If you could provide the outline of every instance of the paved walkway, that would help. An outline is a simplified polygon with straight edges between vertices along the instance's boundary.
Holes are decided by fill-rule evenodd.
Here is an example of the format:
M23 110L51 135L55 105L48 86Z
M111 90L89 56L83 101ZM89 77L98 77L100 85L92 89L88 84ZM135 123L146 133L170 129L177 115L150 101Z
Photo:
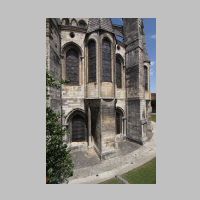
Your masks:
M156 123L152 122L153 128L153 137L147 142L142 146L135 143L129 142L127 141L120 144L121 145L119 153L120 154L116 157L105 160L100 161L96 155L92 150L85 152L81 152L83 153L78 152L72 153L72 156L75 161L75 166L74 173L73 177L69 177L69 184L76 183L99 183L111 178L117 175L120 175L129 171L139 166L140 166L149 161L156 156L155 135L155 124Z

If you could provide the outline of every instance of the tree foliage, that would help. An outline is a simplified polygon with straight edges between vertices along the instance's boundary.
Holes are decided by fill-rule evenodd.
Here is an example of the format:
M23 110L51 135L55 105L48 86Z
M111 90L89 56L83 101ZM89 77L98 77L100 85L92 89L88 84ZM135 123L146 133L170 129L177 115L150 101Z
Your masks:
M67 145L65 144L63 139L66 134L67 134L67 129L61 125L61 114L54 112L51 108L47 106L46 109L46 169L47 183L51 184L56 183L54 184L66 182L69 177L73 175L73 165L69 150L67 149ZM56 81L47 71L46 76L46 82L47 88L51 87L60 88L63 83L63 80L62 82ZM47 95L47 99L49 98L48 93ZM48 88L47 90L47 94L48 92Z

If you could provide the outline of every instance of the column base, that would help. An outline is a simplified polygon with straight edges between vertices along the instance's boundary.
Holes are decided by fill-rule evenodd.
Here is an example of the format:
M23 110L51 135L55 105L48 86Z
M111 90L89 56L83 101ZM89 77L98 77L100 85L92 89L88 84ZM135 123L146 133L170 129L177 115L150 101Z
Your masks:
M105 160L108 159L112 158L117 156L117 152L115 149L114 151L106 152L102 154L101 155L101 159Z
M144 145L145 143L148 139L146 136L144 137L140 138L142 139L132 138L126 137L126 141L127 139L128 141L137 143L141 145Z

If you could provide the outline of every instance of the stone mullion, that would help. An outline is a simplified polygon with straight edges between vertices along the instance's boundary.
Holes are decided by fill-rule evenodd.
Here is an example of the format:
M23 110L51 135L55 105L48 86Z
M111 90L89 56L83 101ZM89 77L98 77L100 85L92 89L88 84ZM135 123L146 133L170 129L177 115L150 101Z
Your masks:
M98 46L97 51L97 68L96 72L97 70L97 74L98 80L97 79L98 90L98 98L101 98L101 87L102 71L102 52L101 54L102 50L102 46L100 38L100 34L98 31L98 41L97 48Z

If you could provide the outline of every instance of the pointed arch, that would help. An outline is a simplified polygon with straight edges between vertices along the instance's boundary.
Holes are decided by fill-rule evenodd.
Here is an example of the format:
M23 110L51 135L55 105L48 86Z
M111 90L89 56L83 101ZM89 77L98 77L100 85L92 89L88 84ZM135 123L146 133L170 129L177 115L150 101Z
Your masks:
M65 69L64 68L65 79L70 82L68 82L68 85L79 85L80 79L79 81L80 74L81 62L81 58L82 52L80 47L76 44L72 42L68 42L70 43L66 43L62 48L61 52L64 59L64 61L63 65Z
M118 111L123 115L123 118L125 116L125 112L124 111L121 107L117 106L116 109Z
M83 109L79 108L76 108L72 110L66 115L65 120L65 124L68 124L71 119L72 118L74 114L78 113L82 115L84 118L85 116L85 111Z
M87 23L83 20L81 20L83 19L79 20L78 25L83 28L86 28L87 27Z
M77 26L77 22L76 19L73 18L71 21L71 26Z
M62 21L62 25L69 25L69 18L63 18Z
M124 64L125 66L125 62L124 59L121 54L117 53L116 52L116 57L118 57L121 61L123 66Z
M69 42L65 44L64 44L61 49L61 53L64 55L65 52L71 47L73 47L77 49L77 51L79 51L81 57L83 53L83 52L80 46L77 44L73 42Z
M62 25L65 25L65 19L63 17L62 21Z
M81 109L80 109L76 108L78 109L74 109L67 115L66 119L67 123L69 126L70 133L71 137L71 142L82 142L87 140L87 132L86 119L84 111Z

